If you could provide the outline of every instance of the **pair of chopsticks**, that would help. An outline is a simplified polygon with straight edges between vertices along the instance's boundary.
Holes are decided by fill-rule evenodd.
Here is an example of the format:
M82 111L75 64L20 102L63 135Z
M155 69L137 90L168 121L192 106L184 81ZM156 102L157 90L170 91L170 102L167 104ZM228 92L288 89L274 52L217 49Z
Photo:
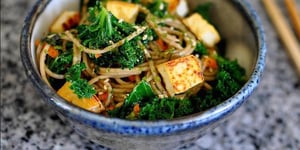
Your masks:
M296 68L296 70L300 77L300 50L299 39L298 41L295 35L298 35L300 40L300 18L298 10L297 12L296 4L294 0L285 0L285 5L288 11L290 20L291 20L295 30L292 29L285 19L287 19L288 18L284 17L275 1L277 0L262 0L263 3L267 11L269 16L275 27L284 45L285 46L290 58L294 64ZM292 33L296 31L296 34Z

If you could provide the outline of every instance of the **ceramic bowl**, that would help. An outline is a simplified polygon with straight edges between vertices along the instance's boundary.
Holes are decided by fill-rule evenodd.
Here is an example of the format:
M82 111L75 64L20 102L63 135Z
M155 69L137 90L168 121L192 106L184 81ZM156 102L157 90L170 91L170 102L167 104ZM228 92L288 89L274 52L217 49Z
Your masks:
M37 70L34 51L34 41L46 35L50 25L57 16L64 10L79 10L79 0L38 0L25 19L21 37L21 56L26 73L33 83L39 93L41 93L46 104L54 109L60 118L81 135L92 141L96 142L106 147L117 149L173 149L181 147L196 140L214 127L221 123L247 100L257 86L261 78L265 62L266 44L265 37L262 24L256 12L246 0L188 0L188 6L192 7L208 1L212 3L211 14L212 22L215 24L226 44L226 55L230 58L237 59L246 70L248 79L244 86L234 95L220 104L206 111L171 120L151 121L131 121L114 118L109 118L86 111L68 103L59 96L43 82ZM182 13L186 10L178 10Z

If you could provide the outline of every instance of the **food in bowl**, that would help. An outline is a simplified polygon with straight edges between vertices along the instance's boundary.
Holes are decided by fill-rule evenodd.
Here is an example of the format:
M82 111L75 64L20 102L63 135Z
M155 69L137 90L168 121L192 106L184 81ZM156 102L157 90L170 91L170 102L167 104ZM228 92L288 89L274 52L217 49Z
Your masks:
M58 115L65 122L79 134L88 139L107 147L114 149L179 149L194 142L215 127L229 119L229 115L236 111L248 98L253 92L258 85L263 71L265 62L266 46L265 36L262 24L258 16L247 0L187 0L188 10L193 10L197 6L208 2L212 4L209 8L209 23L214 25L220 35L220 41L216 46L218 54L230 58L233 60L237 59L239 64L245 68L246 74L246 83L235 93L227 99L222 99L220 103L215 101L207 101L211 107L207 108L203 107L203 111L189 115L172 119L160 119L153 121L139 119L134 121L115 117L107 117L105 113L95 113L73 105L58 95L54 89L58 90L66 83L62 82L56 82L56 87L51 88L42 80L37 63L35 41L40 41L47 36L55 18L65 11L73 10L79 12L80 6L80 0L39 0L35 4L25 19L24 25L22 30L20 54L26 73L31 80L34 86L42 96L48 107L51 107ZM182 14L182 5L179 5L180 14ZM76 26L71 28L76 30ZM191 16L187 13L186 17Z
M184 16L180 16L175 12L179 1L173 0L160 0L152 1L144 0L131 2L125 1L93 1L83 0L80 7L80 11L64 11L52 24L46 36L36 41L36 57L40 74L43 80L63 98L67 101L86 110L108 116L132 120L152 120L171 119L202 111L217 105L233 95L243 86L246 81L245 70L239 65L237 60L230 60L221 55L224 49L220 43L222 39L217 30L210 21L208 13L209 3L199 6Z

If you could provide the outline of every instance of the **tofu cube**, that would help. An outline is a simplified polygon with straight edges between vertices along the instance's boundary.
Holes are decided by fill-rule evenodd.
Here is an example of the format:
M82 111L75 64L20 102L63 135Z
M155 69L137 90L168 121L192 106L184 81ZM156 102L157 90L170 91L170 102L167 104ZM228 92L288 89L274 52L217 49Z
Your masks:
M166 89L171 96L182 93L195 86L204 82L204 78L200 61L196 56L192 55L190 55L183 57L179 58L157 65L158 72L159 72L163 79L166 87Z
M79 12L75 11L64 11L54 22L51 26L50 28L50 32L56 33L60 33L65 31L66 30L70 29L78 25L80 21L80 16Z
M104 106L103 105L100 101L97 96L94 96L90 98L81 98L81 99L74 93L72 89L70 89L71 84L70 82L66 82L57 92L57 94L63 98L67 101L77 106L92 112L99 113L105 110Z
M139 6L136 4L131 3L122 1L108 1L106 5L106 9L109 11L115 16L119 19L121 19L125 21L126 22L131 23L135 23L139 10Z
M220 36L216 29L203 18L200 14L196 13L195 13L190 16L184 19L183 18L183 23L191 30L193 34L195 34L198 40L202 41L205 45L209 47L213 47L214 45L220 41Z

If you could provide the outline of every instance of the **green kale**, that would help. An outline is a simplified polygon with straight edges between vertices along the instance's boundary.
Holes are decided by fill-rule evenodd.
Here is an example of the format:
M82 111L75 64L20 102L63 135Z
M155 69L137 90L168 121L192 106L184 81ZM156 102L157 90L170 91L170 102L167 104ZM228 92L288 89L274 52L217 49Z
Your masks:
M200 55L198 56L208 55L208 51L204 44L200 42L197 42L195 49L193 53L196 54Z
M94 95L96 94L96 90L93 87L93 86L88 83L87 80L81 79L81 78L75 81L71 82L72 83L70 87L79 98L90 98Z
M119 23L115 17L101 5L103 4L98 1L97 1L95 6L93 7L89 7L89 11L88 24L82 24L77 27L78 32L78 36L84 46L91 48L103 48L110 45L112 41L113 42L116 42L120 40L125 37L123 36L121 32L117 30L121 27L127 28L126 29L126 33L127 31L129 32L134 30L133 27L129 31L129 25L125 23ZM115 27L117 23L118 27Z
M217 77L218 81L216 87L218 95L225 98L225 99L228 98L234 94L240 87L240 85L237 80L235 80L231 74L228 71L222 70L218 73Z
M79 98L90 98L94 95L96 94L96 90L94 89L92 85L88 84L87 80L81 78L81 73L86 67L84 63L73 64L70 68L68 68L66 75L66 80L69 82L71 82L71 87L70 87Z
M176 109L174 114L174 118L177 117L185 116L186 115L190 114L194 112L194 107L191 101L192 100L186 99L177 99L173 98L176 102L175 109Z
M166 119L170 119L174 117L175 107L175 101L167 99L160 99L156 97L151 102L146 104L141 110L138 117L143 120L155 120Z
M126 21L121 21L118 19L110 12L104 7L101 5L103 4L98 1L97 1L95 6L93 7L89 7L89 11L88 24L83 24L78 26L77 28L78 32L78 36L82 42L83 45L88 47L91 48L103 48L108 46L111 45L111 42L117 42L136 30L133 25L125 22Z
M155 0L154 2L150 3L147 7L153 15L154 15L160 18L166 17L168 13L168 3L167 3L163 0Z
M157 40L158 38L158 36L154 30L150 28L147 28L141 36L139 36L139 38L142 42L142 43L146 45L151 41Z
M94 56L90 56L90 58L93 62L99 66L104 67L113 67L117 65L118 59L116 56L117 52L113 51L108 51L110 52L107 52L103 54L102 55L100 58L95 58Z
M115 67L128 68L130 69L134 67L139 64L143 63L145 61L145 57L142 48L139 46L138 46L137 42L134 38L133 40L127 41L121 46L113 51L108 52L103 54L100 58L97 59L92 57L91 60L93 60L95 64L96 64L100 66L111 67Z
M52 46L57 50L58 50L59 54L58 57L54 58L50 57L47 55L46 60L47 67L53 72L58 74L62 74L66 72L67 67L72 63L72 56L73 58L72 50L73 49L68 46L65 52L62 49L62 42L61 38L58 34L54 34L46 37L41 40L44 43L50 44Z
M53 34L51 35L46 37L41 40L42 43L46 43L49 44L57 50L59 54L57 57L53 58L48 55L46 57L45 64L47 65L48 69L57 74L65 74L67 70L68 67L71 66L73 57L73 45L71 42L67 42L65 49L66 50L63 50L61 37L57 34ZM49 76L48 78L49 82L53 88L57 90L58 89L64 84L65 80L57 79L53 78Z
M53 58L49 56L46 57L46 62L45 62L49 70L50 70L55 73L60 74L65 74L67 70L68 67L71 66L73 55L71 51L64 51L59 50L59 54L60 53L56 58ZM65 81L64 80L56 79L53 78L49 76L48 79L53 88L57 90L63 85Z
M49 69L55 73L56 73L60 74L65 72L67 67L69 66L72 61L72 53L68 52L64 52L54 59L53 58L47 57L46 64L47 64Z
M133 25L133 24L128 23L124 21L120 20L113 15L111 17L111 21L113 26L119 34L124 37L132 33L132 32L136 31L136 30Z
M137 119L146 120L169 119L182 116L193 113L194 111L193 106L190 100L186 99L178 99L174 97L168 98L158 98L154 93L150 85L146 81L142 80L133 90L125 100L124 104L120 107L108 112L108 114L112 117L126 118L129 119L133 120ZM133 108L135 104L139 104L140 108L140 112L139 112L138 116L136 116L132 115Z
M124 104L123 107L126 108L133 106L134 104L147 99L151 98L155 96L154 92L152 90L151 86L147 81L143 80L132 90L132 91L126 99Z
M47 55L46 63L49 69L53 72L58 74L62 74L66 72L67 68L71 65L73 56L73 53L69 50L64 52L62 51L58 51L61 53L57 56L59 57L54 58L54 59L48 56Z
M133 89L133 90L125 100L124 104L122 106L111 111L108 111L108 114L113 117L125 118L127 116L132 112L133 108L133 106L137 103L141 103L146 100L150 99L155 96L149 83L143 80Z
M243 68L239 65L237 60L230 61L230 60L224 58L219 56L218 58L217 56L217 60L220 70L222 70L228 72L233 80L237 81L238 84L244 84L245 80L246 80L245 77L245 72L244 68Z
M68 68L66 75L65 73L66 80L71 82L80 79L81 75L81 73L85 68L86 70L86 67L84 63L80 63L72 65L70 68Z
M194 112L192 104L190 100L186 99L178 99L174 97L158 99L160 98L156 97L154 99L149 102L143 107L142 107L138 117L143 120L151 120L170 119L190 114L193 112Z
M80 25L77 29L78 31L78 36L82 42L83 45L89 48L104 48L125 38L136 30L133 25L125 22L118 19L112 14L104 8L100 2L96 2L96 6L89 8L89 15L88 19L89 23ZM99 66L104 67L113 67L132 68L140 63L144 62L144 55L142 49L138 46L137 41L138 39L144 42L140 36L134 39L127 41L121 46L109 52L102 54L101 58L96 58L92 55L89 55L92 61ZM148 31L141 35L147 34L153 35L153 32ZM148 40L148 37L144 41Z
M211 6L212 8L212 3L208 3L210 2L206 3L205 3L198 6L194 9L194 12L196 12L200 14L203 18L209 22L211 22L211 18L209 17L209 13Z
M127 118L129 115L131 119L133 119L154 120L161 119L171 119L175 117L178 117L192 113L193 111L192 103L187 99L185 99L181 100L174 97L170 98L163 98L161 99L156 96L155 95L151 88L151 86L147 82L143 80L136 86L130 94L125 100L125 102L122 107L116 109L108 112L110 116L114 117ZM139 103L141 110L139 114L136 118L135 118L131 116L130 115L132 111L135 104Z
M129 41L126 41L125 44L120 47L116 56L116 57L120 58L118 60L119 65L120 63L121 68L128 68L130 69L137 65L143 63L145 59L144 57L144 53L142 49L138 46L137 47L137 42L136 42L133 40Z
M219 68L219 70L216 77L216 81L212 82L211 83L211 84L213 88L214 89L206 91L202 91L196 96L191 98L195 106L197 111L202 111L204 110L212 107L219 104L233 95L242 87L246 80L245 75L245 70L238 64L236 60L232 61L224 58L220 56L217 56L217 61Z

